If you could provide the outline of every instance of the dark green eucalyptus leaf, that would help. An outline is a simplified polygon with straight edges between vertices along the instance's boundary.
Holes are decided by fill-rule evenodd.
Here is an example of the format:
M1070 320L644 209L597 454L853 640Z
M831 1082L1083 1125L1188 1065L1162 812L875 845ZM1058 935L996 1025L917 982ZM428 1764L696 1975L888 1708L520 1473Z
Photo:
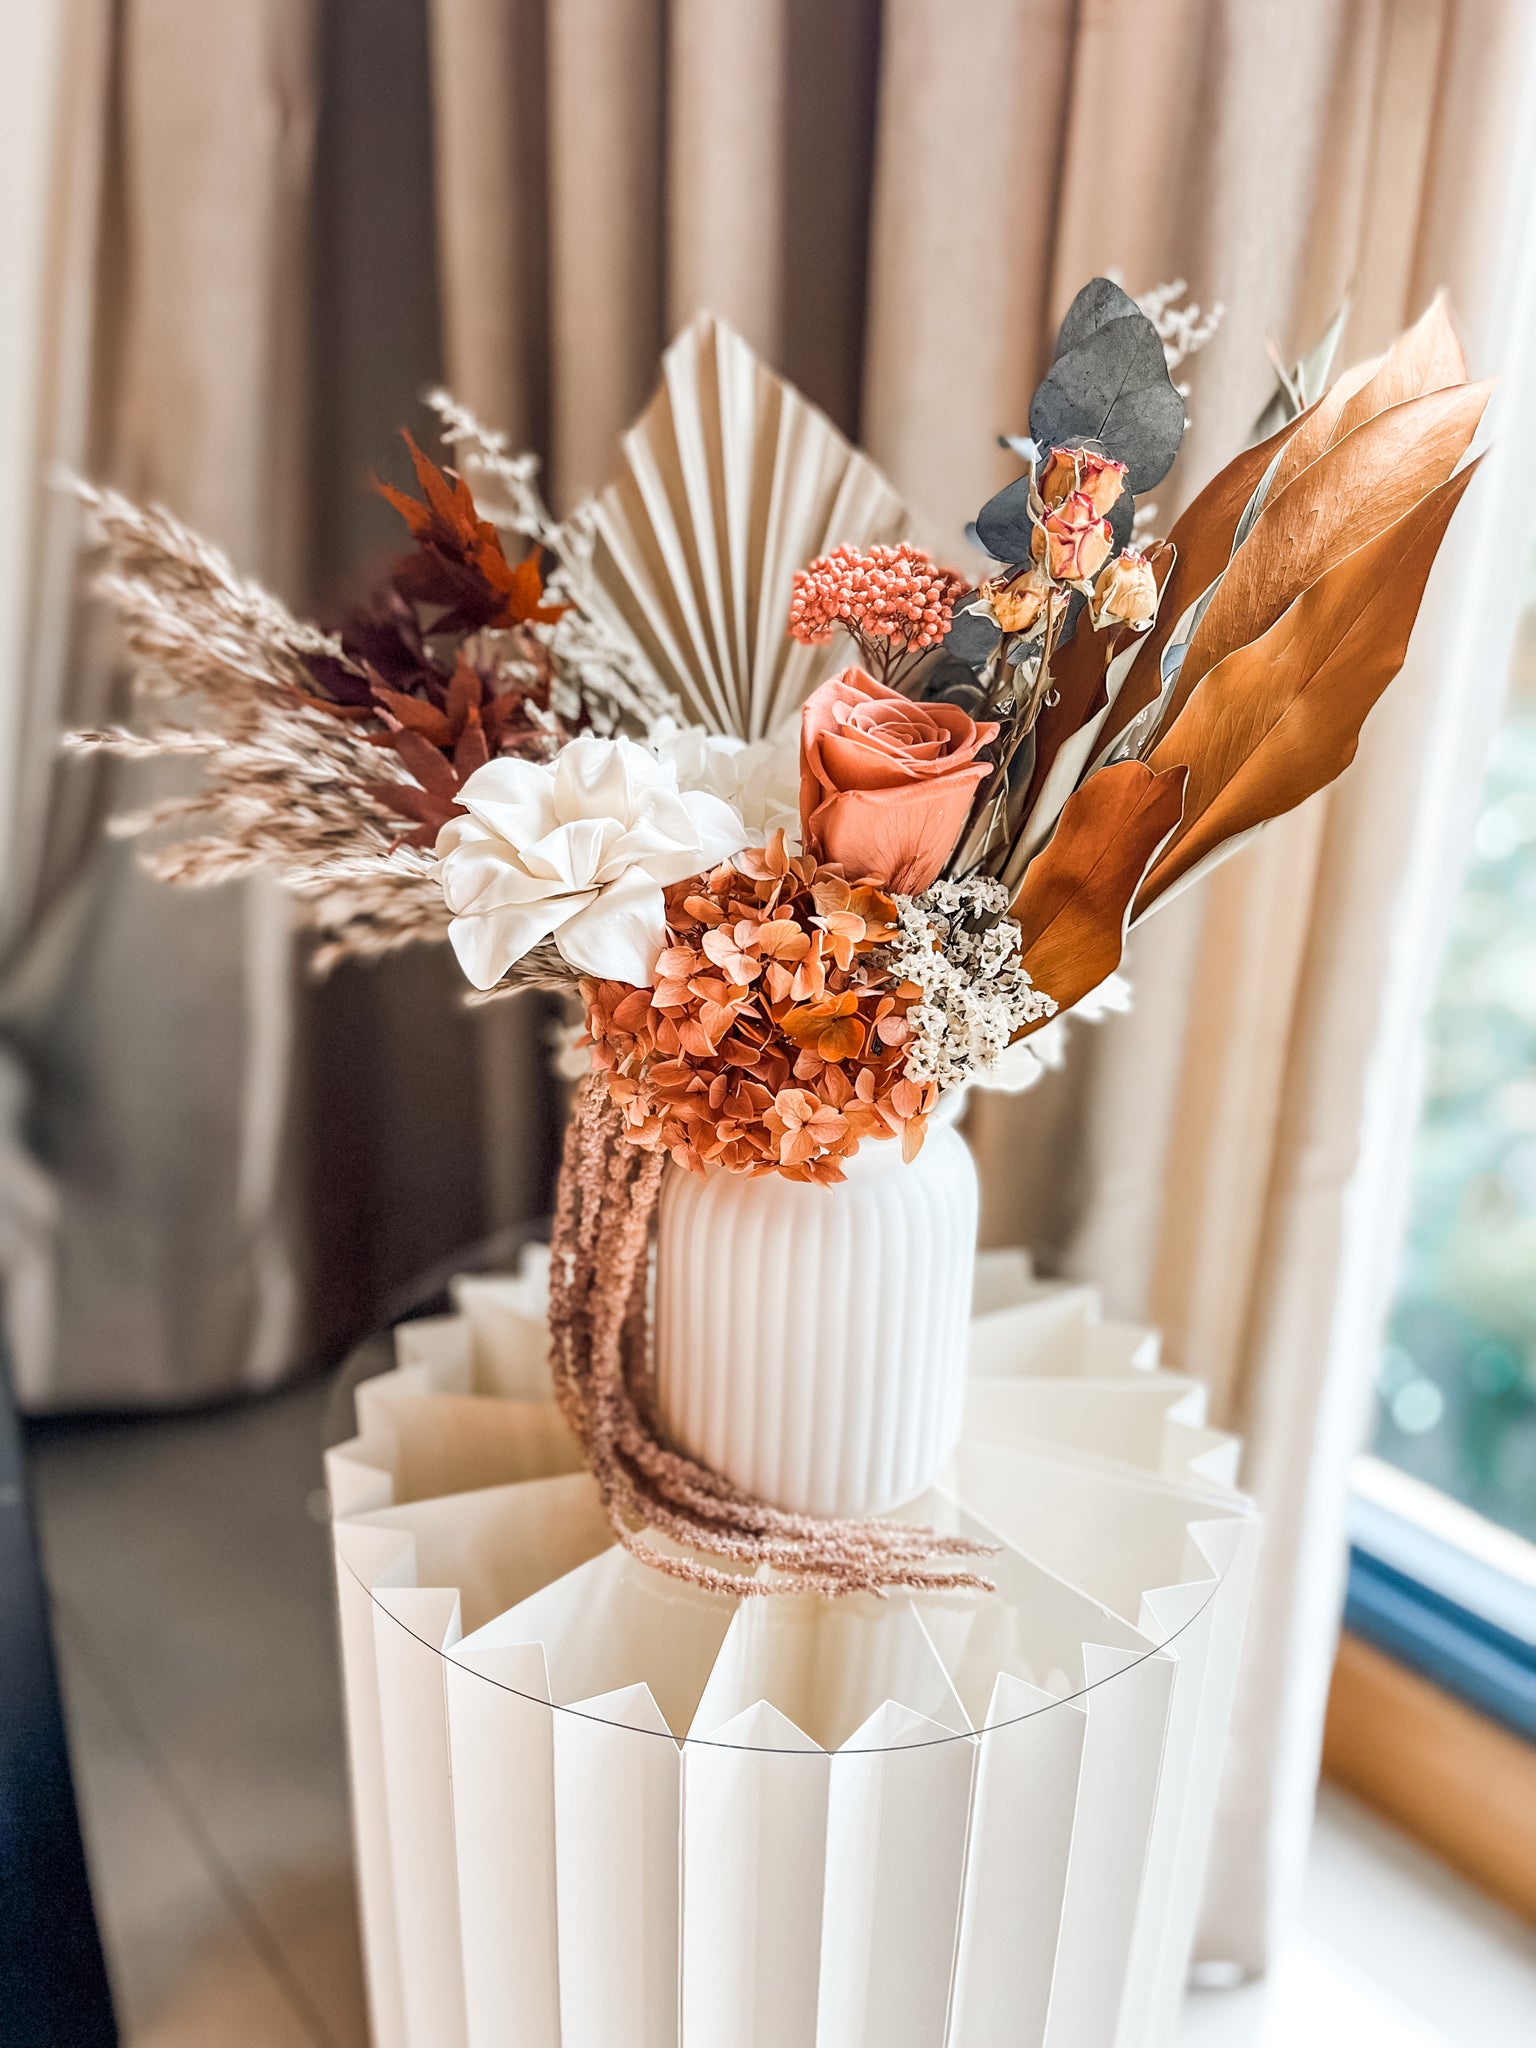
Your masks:
M1054 354L1057 359L1077 347L1093 333L1114 320L1134 315L1143 317L1134 300L1117 284L1105 277L1095 277L1079 291L1065 315L1057 336Z
M1077 446L1091 442L1127 466L1127 488L1135 494L1151 488L1166 474L1177 453L1184 430L1184 405L1168 374L1163 347L1151 322L1138 313L1109 321L1056 361L1035 393L1030 412L1030 432L1042 446Z
M923 701L939 701L957 705L973 718L980 716L986 702L986 693L973 668L968 662L945 654L922 677L920 696Z
M984 615L961 611L954 616L949 633L942 644L945 653L974 670L979 669L991 655L1000 637L996 624Z
M1108 515L1112 534L1114 551L1118 553L1130 544L1135 514L1134 493L1127 487L1112 507Z
M1032 530L1030 511L1031 477L1027 474L1016 479L993 496L982 508L975 521L977 535L984 550L997 561L1012 564L1028 559L1030 553Z

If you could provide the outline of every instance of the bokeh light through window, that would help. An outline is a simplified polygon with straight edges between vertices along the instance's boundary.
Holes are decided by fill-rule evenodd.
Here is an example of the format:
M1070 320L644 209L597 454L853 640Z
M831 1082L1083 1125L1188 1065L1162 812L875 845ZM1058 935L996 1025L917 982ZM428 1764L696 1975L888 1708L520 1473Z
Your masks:
M1536 1540L1536 619L1528 617L1521 636L1510 705L1491 758L1467 879L1458 900L1429 1025L1427 1090L1415 1148L1408 1238L1377 1382L1376 1453L1506 1526Z

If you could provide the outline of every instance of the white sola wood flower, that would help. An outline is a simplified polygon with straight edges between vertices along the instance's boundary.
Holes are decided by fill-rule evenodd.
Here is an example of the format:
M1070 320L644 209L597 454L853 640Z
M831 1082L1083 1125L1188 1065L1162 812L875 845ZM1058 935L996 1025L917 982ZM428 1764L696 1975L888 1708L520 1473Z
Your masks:
M665 940L664 887L719 865L749 843L739 810L708 791L679 789L677 767L635 741L582 736L570 742L550 765L501 756L476 770L457 793L469 816L451 819L437 838L439 872L451 920L448 934L465 975L477 988L488 989L541 940L550 937L563 957L581 973L648 987Z
M675 767L683 790L703 790L725 801L741 814L749 845L762 846L781 828L798 849L800 833L799 790L799 725L797 719L776 736L752 742L663 719L650 733L650 745Z

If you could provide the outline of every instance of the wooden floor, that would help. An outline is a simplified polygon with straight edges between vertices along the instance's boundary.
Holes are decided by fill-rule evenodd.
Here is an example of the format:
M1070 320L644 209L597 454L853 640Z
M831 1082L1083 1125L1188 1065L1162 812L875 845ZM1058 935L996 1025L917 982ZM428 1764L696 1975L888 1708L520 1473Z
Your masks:
M87 1844L127 2048L366 2048L353 1904L328 1542L319 1490L328 1392L313 1384L256 1405L174 1420L49 1425L34 1437L31 1458ZM1325 1788L1300 1927L1268 1987L1190 1996L1180 2048L1530 2048L1536 2037L1536 1937L1343 1795Z

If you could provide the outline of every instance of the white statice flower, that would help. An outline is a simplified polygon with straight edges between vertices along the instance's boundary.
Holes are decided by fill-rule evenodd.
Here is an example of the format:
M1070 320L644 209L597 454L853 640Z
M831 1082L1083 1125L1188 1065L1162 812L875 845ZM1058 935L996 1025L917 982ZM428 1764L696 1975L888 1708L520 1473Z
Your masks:
M747 845L765 846L777 830L784 829L794 851L799 843L799 724L793 720L777 735L751 743L694 725L682 726L664 719L651 731L650 742L662 759L675 765L680 789L704 791L732 805L740 814L748 834Z
M898 897L898 934L887 952L893 974L920 987L923 998L905 1013L912 1037L904 1069L910 1079L949 1090L975 1078L987 1086L1020 1026L1054 1014L1056 1003L1046 992L1036 989L1020 963L1020 926L1006 915L1010 892L994 878L979 875L939 882L917 896Z
M449 820L436 841L440 878L451 919L448 935L467 978L479 989L491 988L539 941L550 937L563 958L579 972L648 987L665 940L664 887L715 867L750 843L741 815L733 805L706 791L680 788L677 767L636 741L583 736L574 739L548 765L502 756L474 771L457 794L469 815Z
M978 1085L990 1091L1016 1093L1032 1088L1045 1072L1058 1070L1065 1061L1070 1020L1093 1023L1110 1014L1128 1012L1132 1006L1132 984L1119 974L1111 974L1100 986L1087 994L1071 1010L1055 1015L1035 1033L1008 1046L987 1070L977 1076Z

